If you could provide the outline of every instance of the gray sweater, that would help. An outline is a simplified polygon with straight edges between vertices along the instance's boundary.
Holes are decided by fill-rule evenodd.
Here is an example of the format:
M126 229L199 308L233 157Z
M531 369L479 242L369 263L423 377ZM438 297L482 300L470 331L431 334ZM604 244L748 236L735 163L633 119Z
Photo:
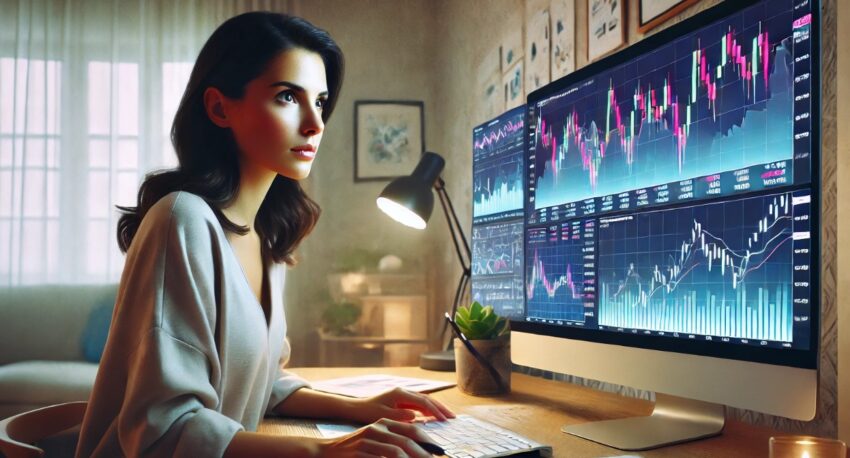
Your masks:
M106 346L82 426L76 457L163 456L220 457L238 430L255 431L261 418L297 389L308 385L306 381L281 369L290 356L283 305L285 264L268 263L265 270L271 299L270 323L249 284L223 230L208 204L199 196L183 191L170 193L153 205L142 221L127 254Z

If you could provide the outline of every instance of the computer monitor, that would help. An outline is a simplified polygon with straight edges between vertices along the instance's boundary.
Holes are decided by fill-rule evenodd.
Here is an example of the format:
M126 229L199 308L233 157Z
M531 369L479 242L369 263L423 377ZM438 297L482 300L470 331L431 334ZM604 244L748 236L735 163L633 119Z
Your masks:
M727 1L528 94L526 117L524 248L524 304L522 316L512 321L512 359L517 364L656 391L656 408L651 416L564 427L567 432L621 449L638 450L720 434L727 405L802 420L813 419L816 405L819 322L820 140L820 5L814 0Z
M473 214L471 262L471 291L473 299L485 305L492 305L500 315L516 319L523 319L523 288L524 262L523 247L525 194L523 177L525 173L524 155L526 151L525 132L526 107L522 105L478 126L473 129Z

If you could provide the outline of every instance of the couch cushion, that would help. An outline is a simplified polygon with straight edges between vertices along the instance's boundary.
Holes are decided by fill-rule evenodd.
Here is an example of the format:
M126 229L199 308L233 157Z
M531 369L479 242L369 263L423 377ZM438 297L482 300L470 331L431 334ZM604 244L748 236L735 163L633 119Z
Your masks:
M9 404L34 404L47 405L72 401L87 401L92 389L98 368L97 364L86 362L58 361L24 361L0 366L0 403Z
M0 364L37 360L50 360L83 361L81 335L91 310L104 301L115 303L117 284L110 285L46 285L0 288Z

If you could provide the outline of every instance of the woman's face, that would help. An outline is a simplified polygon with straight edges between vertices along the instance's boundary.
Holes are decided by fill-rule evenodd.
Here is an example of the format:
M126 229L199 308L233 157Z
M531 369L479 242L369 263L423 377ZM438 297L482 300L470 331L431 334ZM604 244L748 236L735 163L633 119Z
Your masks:
M323 132L322 110L328 96L324 62L319 54L298 48L281 52L271 61L263 73L247 84L244 96L240 99L229 99L222 97L228 126L232 131L240 150L242 162L248 161L252 166L264 168L286 177L297 180L305 178L309 175Z

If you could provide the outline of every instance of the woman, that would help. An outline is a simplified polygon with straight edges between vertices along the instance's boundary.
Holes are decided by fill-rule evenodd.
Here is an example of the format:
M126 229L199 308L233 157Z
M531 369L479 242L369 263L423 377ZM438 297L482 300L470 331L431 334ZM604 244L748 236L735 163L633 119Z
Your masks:
M429 440L412 422L416 411L439 420L454 416L450 410L426 395L398 390L360 401L313 391L304 380L279 368L290 358L282 303L284 264L293 265L293 250L313 228L321 210L303 191L298 181L308 176L326 123L338 99L343 75L343 55L328 34L300 18L258 11L231 18L214 32L199 54L172 126L172 138L179 160L179 168L149 175L139 190L137 207L122 208L117 241L127 254L108 340L80 434L76 456L365 456L429 456L415 441ZM268 414L346 419L373 424L334 440L270 436L255 433L259 421Z

